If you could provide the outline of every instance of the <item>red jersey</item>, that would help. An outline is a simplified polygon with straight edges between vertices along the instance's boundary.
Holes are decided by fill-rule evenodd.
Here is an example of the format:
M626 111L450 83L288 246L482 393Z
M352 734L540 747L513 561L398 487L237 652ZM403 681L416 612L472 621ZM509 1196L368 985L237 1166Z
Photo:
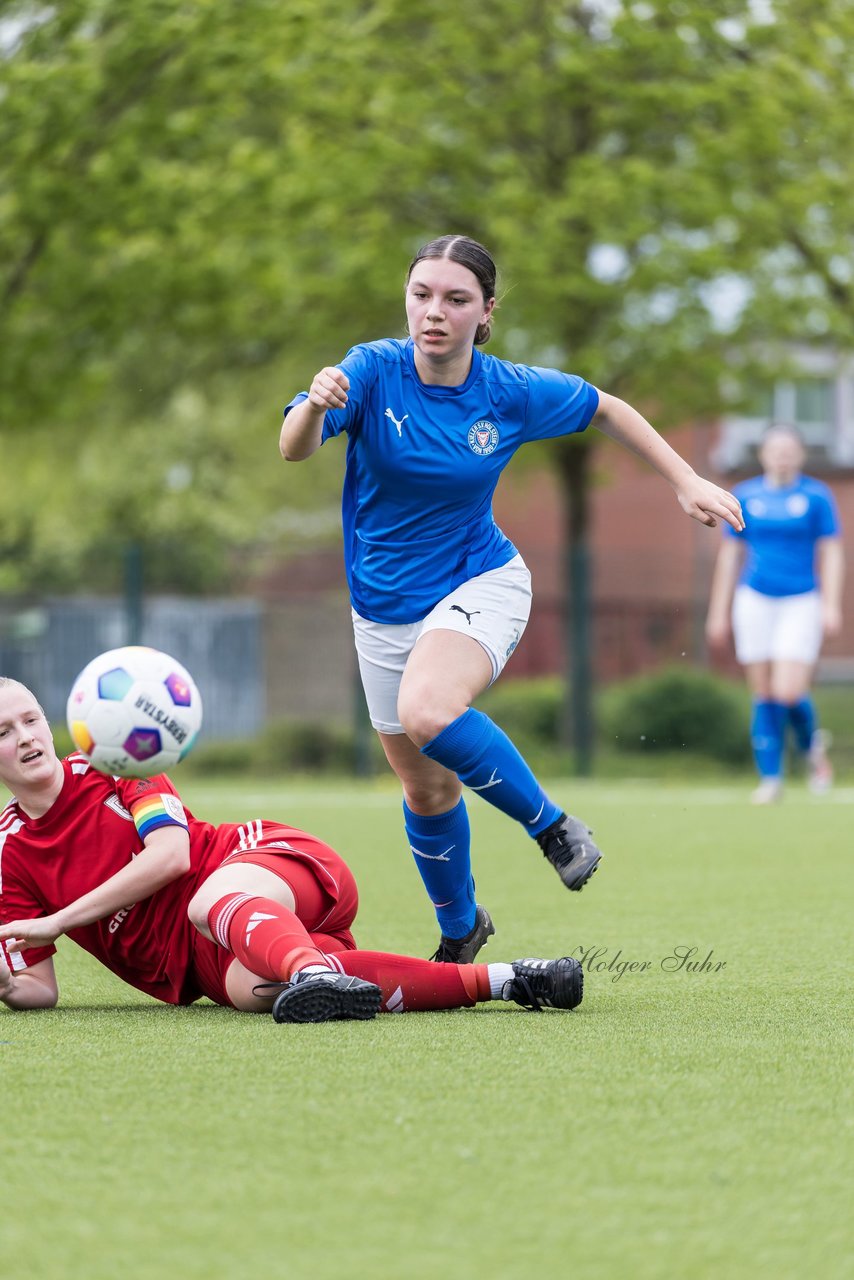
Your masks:
M108 918L69 931L68 936L129 985L170 1004L189 1004L204 994L192 962L198 946L213 947L194 929L187 915L188 904L203 880L230 855L253 849L279 850L308 864L333 902L339 897L341 860L332 850L295 829L254 819L244 824L211 825L187 812L165 774L145 779L112 778L94 769L82 754L73 754L62 761L65 775L62 790L48 812L40 818L28 817L13 799L0 814L0 923L52 914L109 879L141 853L146 835L161 826L177 824L190 832L190 871L137 904L129 904ZM7 954L11 968L20 971L56 953L53 945Z

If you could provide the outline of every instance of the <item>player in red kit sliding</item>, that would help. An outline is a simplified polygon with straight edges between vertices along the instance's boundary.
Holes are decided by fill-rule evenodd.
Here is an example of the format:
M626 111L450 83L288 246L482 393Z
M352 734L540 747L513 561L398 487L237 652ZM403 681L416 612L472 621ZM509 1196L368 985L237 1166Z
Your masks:
M307 833L264 819L214 826L188 813L165 775L142 779L111 778L94 770L81 753L58 759L44 713L32 692L19 682L0 677L0 779L14 796L0 815L0 999L11 1009L52 1008L58 1001L58 988L53 959L56 938L66 934L128 984L166 1003L188 1005L201 997L246 1012L270 1012L278 1023L372 1018L377 1012L451 1009L497 998L531 1008L574 1008L582 998L582 968L575 959L521 960L506 964L438 964L412 957L357 949L351 930L358 904L357 886L347 865L333 849Z

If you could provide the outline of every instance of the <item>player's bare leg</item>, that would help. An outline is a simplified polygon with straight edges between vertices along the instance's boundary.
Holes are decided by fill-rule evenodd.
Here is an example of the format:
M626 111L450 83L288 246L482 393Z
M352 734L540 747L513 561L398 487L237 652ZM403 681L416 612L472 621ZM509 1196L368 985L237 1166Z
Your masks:
M226 975L226 993L236 1008L256 1013L270 1008L277 1021L317 1021L372 1018L379 1011L380 991L376 985L356 977L346 977L331 967L328 957L317 947L296 912L296 899L287 881L274 872L250 863L235 862L220 867L208 877L189 904L188 915L195 927L207 938L230 951L236 956Z
M594 873L602 856L586 824L565 812L547 796L526 762L507 735L485 715L470 704L488 685L492 675L492 662L477 640L455 631L437 629L426 632L415 644L402 678L398 706L401 723L423 754L455 771L458 777L490 804L518 821L535 840L568 889L580 890Z
M286 880L273 872L254 864L238 862L217 868L206 878L188 905L188 914L192 924L210 941L217 942L210 928L208 917L213 905L226 894L237 893L269 898L294 912L296 904L294 895Z

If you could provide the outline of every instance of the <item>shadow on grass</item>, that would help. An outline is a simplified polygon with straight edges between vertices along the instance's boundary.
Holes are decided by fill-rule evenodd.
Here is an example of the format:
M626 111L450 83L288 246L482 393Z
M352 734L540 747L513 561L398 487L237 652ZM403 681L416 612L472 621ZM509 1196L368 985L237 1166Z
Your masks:
M257 1014L243 1014L232 1008L209 1003L190 1006L178 1006L166 1004L146 1005L111 1003L63 1002L61 1007L44 1010L25 1010L13 1011L19 1014L47 1017L54 1021L60 1021L68 1017L73 1017L81 1013L92 1014L122 1015L148 1019L171 1017L186 1017L236 1016L255 1018Z

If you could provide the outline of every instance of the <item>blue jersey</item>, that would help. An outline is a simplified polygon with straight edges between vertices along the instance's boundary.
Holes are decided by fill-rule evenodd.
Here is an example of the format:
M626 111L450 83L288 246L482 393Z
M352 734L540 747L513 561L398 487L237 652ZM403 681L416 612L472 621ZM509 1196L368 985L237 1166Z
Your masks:
M734 493L741 500L746 528L738 533L724 524L724 535L742 539L746 543L747 555L740 581L762 594L777 597L802 594L816 589L815 552L817 540L839 534L839 521L835 501L829 487L809 476L799 476L793 484L783 487L772 487L762 475L735 486Z
M383 340L353 347L339 364L350 380L347 406L326 412L322 440L347 432L348 438L343 496L343 521L346 573L353 607L363 617L375 622L397 624L420 620L448 593L472 577L508 563L518 551L494 522L491 499L502 471L521 444L584 430L599 405L598 391L579 377L554 370L514 364L474 350L470 374L460 387L424 385L416 372L412 341ZM308 393L300 393L285 411L304 401Z

